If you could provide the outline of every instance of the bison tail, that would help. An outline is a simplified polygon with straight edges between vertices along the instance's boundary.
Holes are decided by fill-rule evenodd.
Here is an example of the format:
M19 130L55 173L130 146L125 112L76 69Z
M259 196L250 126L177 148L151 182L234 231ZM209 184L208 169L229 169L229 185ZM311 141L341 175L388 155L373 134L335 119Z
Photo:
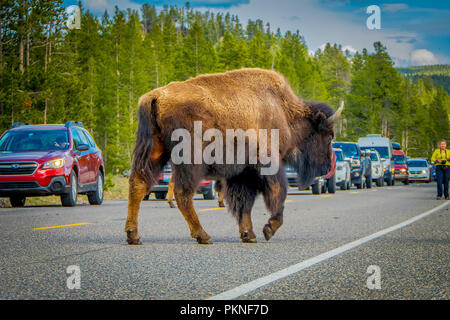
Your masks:
M132 171L140 176L150 186L156 184L156 178L161 168L159 163L152 160L152 150L154 147L154 130L158 132L159 128L156 122L157 112L157 98L151 99L141 99L139 103L139 110L138 115L139 119L136 143L133 154L133 158Z

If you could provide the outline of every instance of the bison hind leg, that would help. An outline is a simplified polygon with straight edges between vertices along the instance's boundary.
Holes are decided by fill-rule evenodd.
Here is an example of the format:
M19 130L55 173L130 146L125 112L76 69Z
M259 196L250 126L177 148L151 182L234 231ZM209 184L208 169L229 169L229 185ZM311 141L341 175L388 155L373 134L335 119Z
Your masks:
M253 230L251 216L251 212L257 195L259 190L259 184L260 178L256 171L246 170L244 172L236 176L227 179L225 189L225 193L224 195L228 205L229 210L237 220L239 225L239 231L242 242L247 243L256 243L256 236Z

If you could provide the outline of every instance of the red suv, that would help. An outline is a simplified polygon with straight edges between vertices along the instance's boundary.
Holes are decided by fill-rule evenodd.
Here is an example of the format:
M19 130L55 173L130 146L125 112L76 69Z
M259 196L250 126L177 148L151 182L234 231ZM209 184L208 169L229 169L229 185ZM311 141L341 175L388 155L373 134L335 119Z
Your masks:
M25 123L16 123L0 137L0 197L9 197L12 207L20 207L25 205L26 196L37 196L60 195L63 206L76 206L77 194L87 194L89 203L93 205L99 205L103 202L104 168L101 150L97 146L89 133L83 127L82 122L70 121L63 125L32 125Z

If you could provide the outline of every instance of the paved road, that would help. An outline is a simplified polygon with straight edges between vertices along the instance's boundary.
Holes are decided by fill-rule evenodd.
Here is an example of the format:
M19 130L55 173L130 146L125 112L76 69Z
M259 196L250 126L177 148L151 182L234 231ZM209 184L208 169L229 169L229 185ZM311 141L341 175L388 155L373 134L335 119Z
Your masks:
M291 189L285 207L285 224L269 243L265 241L261 231L268 218L262 199L258 198L253 213L253 220L258 239L258 244L241 244L236 223L226 210L215 209L216 201L195 200L201 223L213 239L214 245L201 246L189 237L187 225L177 209L171 209L162 201L148 201L143 203L139 220L143 246L126 246L123 230L126 214L126 201L107 202L98 208L84 204L74 208L63 208L59 206L29 207L18 209L0 209L0 299L209 299L234 289L232 297L238 299L449 299L449 230L449 212L445 201L435 201L435 185L416 184L365 190L338 191L335 195L316 196ZM81 273L81 289L72 291L67 288L67 266L78 265ZM381 289L368 290L366 282L370 275L366 270L371 265L379 266ZM443 207L417 221L389 232L386 228L395 226L439 206ZM365 237L382 230L386 231L372 240ZM349 247L344 246L360 239L368 240ZM43 229L38 228L73 224L81 225ZM277 271L289 270L286 276L277 276ZM254 284L257 279L256 286L249 290L246 284Z

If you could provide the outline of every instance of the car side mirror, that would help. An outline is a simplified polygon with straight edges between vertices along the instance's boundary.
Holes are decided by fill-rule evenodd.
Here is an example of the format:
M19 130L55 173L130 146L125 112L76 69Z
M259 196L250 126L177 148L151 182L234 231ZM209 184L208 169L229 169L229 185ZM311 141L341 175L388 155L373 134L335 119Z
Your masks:
M89 145L85 144L80 144L77 146L77 150L82 151L88 151L89 149Z

